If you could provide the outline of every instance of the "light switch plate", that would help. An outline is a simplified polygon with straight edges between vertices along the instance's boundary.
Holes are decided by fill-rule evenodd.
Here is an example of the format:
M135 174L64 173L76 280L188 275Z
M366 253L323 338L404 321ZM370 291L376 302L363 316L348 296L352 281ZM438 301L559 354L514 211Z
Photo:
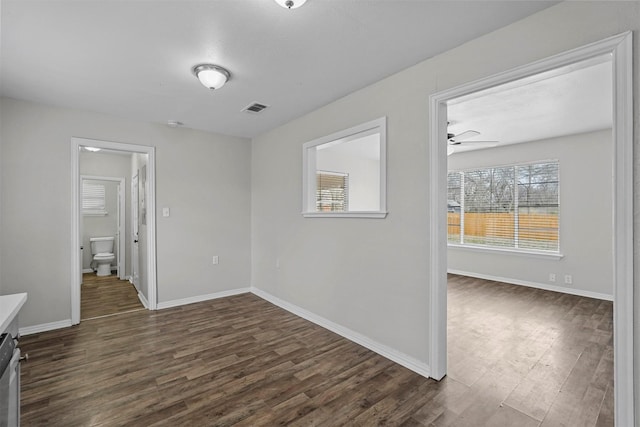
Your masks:
M170 215L170 209L168 207L164 207L162 210L163 217L169 217Z

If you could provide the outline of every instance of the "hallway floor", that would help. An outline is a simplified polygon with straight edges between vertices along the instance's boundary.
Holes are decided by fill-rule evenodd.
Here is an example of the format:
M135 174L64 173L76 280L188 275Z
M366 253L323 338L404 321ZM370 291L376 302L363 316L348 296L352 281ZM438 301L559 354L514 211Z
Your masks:
M84 273L81 288L81 321L94 318L131 311L144 309L144 308L138 297L135 287L128 280L119 280L116 275L98 277L95 273Z

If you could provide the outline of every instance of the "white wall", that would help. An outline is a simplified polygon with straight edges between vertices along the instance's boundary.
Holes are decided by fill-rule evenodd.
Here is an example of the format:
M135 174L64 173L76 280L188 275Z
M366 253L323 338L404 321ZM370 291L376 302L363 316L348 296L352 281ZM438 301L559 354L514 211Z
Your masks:
M448 248L448 265L450 270L473 275L500 277L508 282L565 288L569 292L581 292L587 295L612 297L613 291L612 283L613 277L613 239L612 226L613 218L612 177L613 147L611 130L597 132L456 154L449 156L449 170L462 170L478 167L486 167L558 159L560 168L560 252L565 256L559 260L519 255L489 253L453 247ZM567 287L564 283L564 274L573 275L573 285ZM549 273L556 273L556 283L549 282Z
M0 256L4 263L0 278L4 293L29 292L29 298L21 313L21 327L26 327L70 320L71 246L71 136L151 146L156 146L156 199L158 207L167 206L171 208L171 217L157 217L157 257L158 297L160 302L192 297L249 286L250 282L250 146L249 140L184 129L172 129L162 125L124 120L106 115L1 98L0 106L3 117L2 138L2 162L0 166L2 215L0 231ZM214 266L211 262L211 255L220 255L220 265Z
M428 364L429 298L429 262L428 160L429 150L428 98L430 94L522 65L632 29L640 31L640 2L563 2L528 18L465 44L365 88L254 139L252 155L252 279L255 287ZM300 215L301 195L301 152L303 143L381 116L388 116L388 216L385 220L304 218ZM638 120L638 84L636 75L636 124ZM637 42L634 47L636 70L639 53Z

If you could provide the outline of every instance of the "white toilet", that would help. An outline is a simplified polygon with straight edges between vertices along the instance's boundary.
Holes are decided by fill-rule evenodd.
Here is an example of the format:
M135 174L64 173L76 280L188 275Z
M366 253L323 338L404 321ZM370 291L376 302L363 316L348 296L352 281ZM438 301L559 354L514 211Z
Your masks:
M114 241L114 237L97 237L93 238L90 238L91 253L93 256L92 267L97 267L97 276L109 276L111 273L111 264L115 258L113 251Z

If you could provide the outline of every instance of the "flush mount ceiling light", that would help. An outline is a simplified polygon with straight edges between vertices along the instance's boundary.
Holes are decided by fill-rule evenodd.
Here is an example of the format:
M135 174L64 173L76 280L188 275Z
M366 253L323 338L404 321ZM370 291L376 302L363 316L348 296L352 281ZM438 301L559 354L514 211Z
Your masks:
M307 0L275 0L279 5L285 8L290 9L294 9L299 7L303 5Z
M212 90L219 89L230 79L230 73L225 69L219 66L211 64L200 64L192 67L192 72L204 86Z

